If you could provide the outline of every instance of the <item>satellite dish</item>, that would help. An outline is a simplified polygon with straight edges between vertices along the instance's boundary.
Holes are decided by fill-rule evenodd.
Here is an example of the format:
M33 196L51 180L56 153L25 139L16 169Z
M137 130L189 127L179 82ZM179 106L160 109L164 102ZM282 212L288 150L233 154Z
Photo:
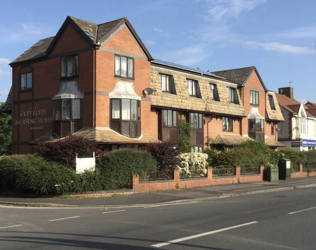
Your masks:
M146 88L142 91L146 94L151 94L155 91L151 88Z

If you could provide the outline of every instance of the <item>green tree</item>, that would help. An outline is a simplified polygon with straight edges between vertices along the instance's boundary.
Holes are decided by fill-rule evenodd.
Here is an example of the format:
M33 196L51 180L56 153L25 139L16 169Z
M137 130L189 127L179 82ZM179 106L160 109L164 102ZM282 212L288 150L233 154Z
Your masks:
M192 146L191 138L192 128L190 123L188 123L184 120L179 120L179 127L178 125L179 131L179 140L178 144L180 152L182 153L186 153L191 152L191 144Z
M11 115L2 112L2 108L4 107L4 103L0 103L0 155L9 154L11 153L11 131L12 129L10 124L9 126L9 122L12 118Z

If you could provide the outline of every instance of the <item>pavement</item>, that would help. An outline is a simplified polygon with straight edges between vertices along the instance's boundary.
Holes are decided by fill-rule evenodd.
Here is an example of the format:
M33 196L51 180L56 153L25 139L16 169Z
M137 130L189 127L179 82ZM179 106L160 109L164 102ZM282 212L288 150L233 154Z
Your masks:
M146 193L135 193L131 190L125 190L125 195L113 195L112 197L92 198L83 198L84 194L78 198L68 196L64 197L42 198L29 198L6 195L0 195L0 205L12 206L35 207L71 207L75 208L102 207L134 207L155 205L173 203L185 203L213 199L225 198L229 197L247 195L271 192L275 192L301 188L309 188L316 187L316 177L310 177L306 178L301 178L285 180L281 180L273 182L266 182L244 183L203 187L187 189Z

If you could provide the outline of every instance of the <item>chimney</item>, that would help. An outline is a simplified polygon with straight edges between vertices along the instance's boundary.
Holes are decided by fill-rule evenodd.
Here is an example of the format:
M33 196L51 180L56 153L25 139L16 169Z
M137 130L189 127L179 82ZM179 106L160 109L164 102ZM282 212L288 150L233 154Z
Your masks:
M279 94L281 94L286 96L290 98L291 99L293 99L293 88L291 87L284 87L277 89L279 90Z

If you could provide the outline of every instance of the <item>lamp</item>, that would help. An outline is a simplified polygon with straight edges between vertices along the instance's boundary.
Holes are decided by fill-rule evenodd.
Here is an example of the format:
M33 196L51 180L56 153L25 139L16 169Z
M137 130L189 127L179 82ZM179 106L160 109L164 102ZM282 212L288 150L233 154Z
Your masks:
M152 94L154 91L154 89L150 88L146 88L143 90L144 94L148 95L146 94Z

